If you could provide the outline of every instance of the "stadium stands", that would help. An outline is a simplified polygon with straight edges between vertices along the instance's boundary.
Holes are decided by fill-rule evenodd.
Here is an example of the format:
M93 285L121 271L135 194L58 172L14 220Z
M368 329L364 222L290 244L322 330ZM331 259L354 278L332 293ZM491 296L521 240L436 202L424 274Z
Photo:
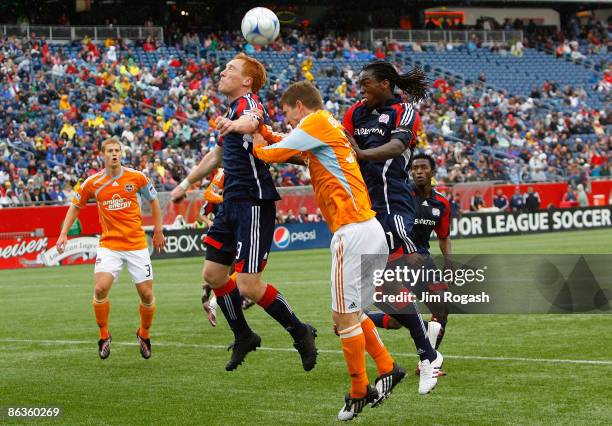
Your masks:
M42 39L22 40L7 38L0 41L0 206L68 201L74 183L96 171L102 163L96 158L98 142L109 135L118 135L126 144L126 162L146 171L159 190L170 190L216 141L217 135L211 123L221 111L214 83L224 63L234 56L241 41L232 34L219 35L219 44L204 43L202 48L184 50L178 46L164 46L153 40L135 44L107 41L105 45L95 45L89 41L62 45L48 44ZM584 176L609 176L609 158L612 123L608 106L611 98L609 73L526 47L519 56L482 47L454 45L451 50L428 47L417 53L408 48L387 56L401 69L421 64L433 79L431 97L419 106L425 127L418 146L435 154L439 165L437 179L446 183L480 180L534 181L570 179L569 170L578 167ZM356 77L361 67L375 57L356 42L330 37L320 40L296 36L294 45L280 41L269 50L259 51L248 45L243 48L265 64L271 78L262 93L276 128L284 129L282 113L276 99L289 82L307 77L320 87L330 108L340 114L358 95ZM305 170L291 166L276 168L275 174L278 185L300 185L309 183Z

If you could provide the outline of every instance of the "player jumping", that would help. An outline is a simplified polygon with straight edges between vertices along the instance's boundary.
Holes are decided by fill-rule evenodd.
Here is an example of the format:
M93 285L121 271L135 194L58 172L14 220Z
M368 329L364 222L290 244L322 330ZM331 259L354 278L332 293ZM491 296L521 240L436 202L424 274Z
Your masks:
M298 155L308 167L318 204L333 234L331 245L332 257L331 285L332 295L332 316L341 339L344 356L351 379L351 389L338 416L338 420L349 420L358 415L366 405L376 406L386 398L405 375L405 371L395 363L382 342L372 321L361 310L372 303L374 294L372 275L375 269L384 269L387 260L388 250L383 230L372 209L367 190L350 144L345 136L343 127L331 114L323 109L323 102L319 92L311 83L303 81L291 85L281 98L281 105L289 123L295 129L278 143L267 146L262 136L257 136L253 155L267 162L285 162ZM366 349L376 363L379 375L375 382L375 389L370 385L366 371ZM365 258L366 253L373 255L370 260Z
M402 102L393 95L396 86L416 100L424 99L428 87L422 70L416 69L407 74L400 75L390 62L376 61L365 66L359 76L362 100L354 105L346 112L343 122L345 128L355 140L354 146L376 215L386 233L390 254L390 262L401 262L404 255L416 252L416 246L409 236L414 222L415 212L414 190L410 188L408 172L412 153L416 145L417 131L420 125L419 113L409 104ZM422 363L419 387L419 394L426 394L436 386L438 372L443 360L442 355L433 348L427 337L425 327L415 303L407 305L408 314L393 313L394 318L409 329Z
M125 262L141 300L139 307L140 317L140 326L136 333L142 357L148 359L151 355L151 345L149 333L155 310L155 301L153 291L153 271L142 221L138 195L150 202L154 224L153 246L161 252L165 244L162 228L162 219L160 206L156 191L145 175L141 172L121 165L122 151L120 142L115 137L104 141L101 146L105 168L87 179L76 192L64 220L61 232L56 244L59 253L64 252L68 239L68 231L89 199L96 199L102 232L97 252L94 274L94 296L93 305L96 321L100 330L100 339L98 343L98 352L101 359L106 359L110 354L111 335L109 329L109 321L110 303L108 297L113 282L117 280Z
M445 260L445 267L450 267L451 246L450 231L450 205L448 199L434 189L431 184L435 171L435 161L431 156L424 154L418 154L413 157L411 168L413 182L411 186L416 196L416 216L414 225L409 236L416 246L418 255L426 257L419 262L429 269L437 269L431 257L429 241L432 230L435 230L439 243L440 250ZM448 309L445 302L426 302L427 307L432 313L432 319L426 323L428 337L432 346L438 349L444 335L448 316ZM402 326L396 319L382 312L368 312L370 317L379 328L398 329ZM418 293L426 291L432 294L439 294L448 289L447 284L436 282L419 283L413 288ZM441 369L438 376L444 375ZM420 363L416 371L420 370Z
M228 116L217 119L216 126L222 137L217 147L210 151L179 186L172 191L173 200L181 198L190 185L208 175L223 162L225 178L224 198L213 224L205 240L207 247L203 278L213 289L220 307L234 334L235 340L231 347L232 355L225 368L229 371L236 369L243 361L248 353L260 346L262 340L249 326L243 314L241 294L256 302L291 334L295 347L301 355L303 368L308 371L315 367L317 356L315 344L316 330L310 325L300 321L283 296L273 285L264 283L260 276L265 267L272 242L276 214L275 201L280 199L267 165L252 155L252 134L259 126L265 111L256 94L266 82L266 74L264 66L256 60L244 54L239 54L228 62L219 81L219 91L227 97L230 104ZM235 282L228 274L233 263L238 274Z
M201 218L211 215L215 215L219 207L223 200L223 194L225 177L223 168L218 168L214 173L212 180L205 190L203 196L203 204L200 210L199 214ZM210 324L214 327L217 325L216 316L217 301L210 285L205 282L202 287L201 303ZM243 310L249 309L255 303L242 295L242 306ZM236 282L237 273L233 270L229 278Z

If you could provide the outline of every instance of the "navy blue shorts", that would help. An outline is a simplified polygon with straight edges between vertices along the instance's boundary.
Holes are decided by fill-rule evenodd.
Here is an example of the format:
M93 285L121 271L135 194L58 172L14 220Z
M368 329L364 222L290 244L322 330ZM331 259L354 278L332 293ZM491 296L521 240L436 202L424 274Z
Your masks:
M271 246L275 227L276 210L274 201L248 200L236 200L230 199L224 201L219 207L213 223L204 241L207 246L212 248L216 255L209 256L207 251L207 259L219 262L219 254L225 255L229 259L232 255L235 262L235 268L236 272L257 273L264 270ZM221 262L230 266L231 262Z
M413 242L409 237L414 223L414 215L405 213L399 214L377 213L376 218L381 224L385 232L390 255L391 258L400 256L406 254L410 254L416 252L417 248Z

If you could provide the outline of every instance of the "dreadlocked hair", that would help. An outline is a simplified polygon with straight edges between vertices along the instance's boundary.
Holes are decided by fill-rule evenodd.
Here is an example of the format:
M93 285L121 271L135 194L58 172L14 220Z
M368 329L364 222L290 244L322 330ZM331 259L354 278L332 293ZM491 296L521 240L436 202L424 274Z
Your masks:
M412 101L417 102L426 98L429 85L428 79L422 67L415 67L405 74L399 74L393 65L386 61L378 60L364 66L363 71L370 71L378 81L387 80L391 83L391 91L396 86L412 98Z

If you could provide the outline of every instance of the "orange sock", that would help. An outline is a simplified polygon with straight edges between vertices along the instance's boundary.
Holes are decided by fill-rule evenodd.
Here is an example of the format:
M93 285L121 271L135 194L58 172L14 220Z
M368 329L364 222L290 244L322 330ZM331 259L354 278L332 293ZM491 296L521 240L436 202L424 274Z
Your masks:
M234 281L235 282L237 282L237 278L238 272L234 272L230 275L230 279Z
M375 325L371 319L366 314L362 314L361 319L361 326L365 339L366 350L376 363L379 375L389 373L393 368L394 361L380 338Z
M110 303L107 297L101 301L94 299L92 304L93 304L94 313L96 318L96 321L100 329L100 339L107 339L110 335L108 327L108 323L110 310Z
M155 311L155 306L154 302L148 305L140 303L139 307L140 317L141 318L139 331L138 332L139 336L145 339L149 339L149 330L152 324L153 319Z
M367 393L367 387L369 383L366 371L365 348L365 337L359 324L340 331L339 332L342 344L343 353L351 380L351 386L350 395L354 398L363 398Z

